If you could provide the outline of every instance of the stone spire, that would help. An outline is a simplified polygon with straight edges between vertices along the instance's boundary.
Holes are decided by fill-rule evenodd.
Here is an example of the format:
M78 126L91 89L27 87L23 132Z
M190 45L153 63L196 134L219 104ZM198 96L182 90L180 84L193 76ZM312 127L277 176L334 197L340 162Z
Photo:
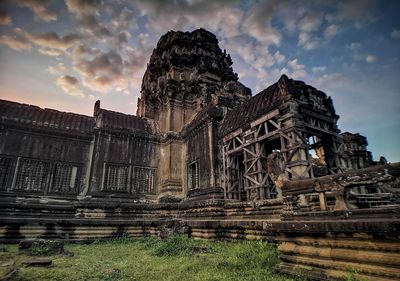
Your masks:
M179 131L186 122L216 97L221 96L225 102L231 106L239 104L245 100L251 95L250 90L238 82L238 75L233 71L230 55L220 49L216 36L202 28L192 32L170 31L162 36L152 54L142 81L141 98L139 98L137 115L160 120L160 127L162 131Z

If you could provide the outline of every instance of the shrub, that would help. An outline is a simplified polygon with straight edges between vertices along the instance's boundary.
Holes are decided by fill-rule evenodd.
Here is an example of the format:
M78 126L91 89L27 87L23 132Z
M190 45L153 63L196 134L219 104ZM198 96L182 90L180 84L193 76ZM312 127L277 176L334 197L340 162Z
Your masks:
M53 254L53 250L51 246L47 244L44 244L34 243L30 249L30 251L31 255L36 256L46 256L51 255Z

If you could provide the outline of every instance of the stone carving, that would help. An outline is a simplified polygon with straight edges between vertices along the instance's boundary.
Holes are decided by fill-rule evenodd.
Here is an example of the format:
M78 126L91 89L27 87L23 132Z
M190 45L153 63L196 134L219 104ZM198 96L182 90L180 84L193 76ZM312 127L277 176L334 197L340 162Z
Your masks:
M190 105L195 103L200 104L202 109L210 100L208 93L224 92L225 106L237 105L249 98L251 94L250 90L237 81L239 76L231 69L232 62L231 57L219 49L217 37L204 29L199 29L192 32L171 31L161 37L150 58L149 64L143 79L137 114L144 117L155 118L163 115L163 109L156 100L160 100L164 104L171 104L182 103L183 107L172 114L192 117L198 110ZM178 131L183 128L184 124L179 124L177 128L169 126L160 129L164 131ZM164 83L155 83L161 77L169 77Z
M309 85L282 75L278 81L252 97L250 90L240 83L232 68L231 56L219 48L217 38L205 29L190 32L169 32L161 38L152 54L144 77L136 116L103 109L97 100L92 117L7 101L0 101L0 240L14 243L28 237L87 240L125 235L158 235L162 238L175 234L185 234L200 238L235 238L264 239L282 243L281 249L282 268L292 274L298 266L297 261L314 273L316 268L322 273L316 279L332 280L347 273L349 259L352 264L361 263L362 272L372 278L399 279L399 198L400 168L398 164L376 165L386 161L373 162L364 137L357 134L340 133L332 100L324 93Z

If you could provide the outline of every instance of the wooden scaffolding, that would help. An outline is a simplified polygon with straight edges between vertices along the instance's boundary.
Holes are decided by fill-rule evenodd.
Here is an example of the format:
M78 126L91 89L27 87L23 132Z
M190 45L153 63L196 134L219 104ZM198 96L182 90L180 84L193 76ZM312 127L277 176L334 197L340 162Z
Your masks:
M287 180L309 178L313 177L312 158L309 153L310 146L307 137L315 135L324 140L323 145L327 167L332 174L340 171L341 164L340 159L342 142L338 134L330 130L323 121L317 120L311 123L306 120L313 120L312 117L300 119L294 114L281 115L279 110L275 109L250 123L250 128L244 131L242 128L227 135L223 138L223 165L225 180L225 198L243 200L260 200L276 198L278 193L274 181L277 176L268 162L268 156L274 153L280 155L282 160L281 167L281 172ZM243 165L239 165L242 157Z

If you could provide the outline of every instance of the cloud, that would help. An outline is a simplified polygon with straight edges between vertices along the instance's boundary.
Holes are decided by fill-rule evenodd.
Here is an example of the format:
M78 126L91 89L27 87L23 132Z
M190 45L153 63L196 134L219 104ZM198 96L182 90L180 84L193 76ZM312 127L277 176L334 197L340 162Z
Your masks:
M317 30L321 26L323 19L323 13L317 12L311 11L313 12L310 12L299 21L298 25L298 29L304 32L312 32Z
M126 7L124 7L120 13L120 14L113 17L112 23L116 31L120 32L123 31L129 31L137 29L138 26L136 21L135 16L133 11Z
M304 32L300 32L302 33L299 33L298 45L303 47L306 50L311 50L317 48L319 45L320 38L312 36L310 33Z
M43 33L35 35L33 35L25 32L22 34L24 34L34 43L40 47L51 49L60 50L65 51L70 48L77 43L78 43L81 37L79 35L75 34L68 34L63 37L60 37L57 33L53 32Z
M33 47L32 46L29 41L22 37L10 36L6 35L2 35L0 38L0 44L2 44L8 46L8 47L18 51L23 50L29 50Z
M358 50L361 46L361 44L356 42L351 43L350 45L346 45L346 47L353 51Z
M327 68L324 66L315 66L317 67L312 67L312 71L315 73L321 72L325 72Z
M133 31L138 29L138 26L135 17L134 12L126 7L124 7L120 13L114 17L113 18L112 23L113 29L115 34L117 34L115 38L116 44L119 46L121 46L128 43L131 38L131 34Z
M365 59L367 63L372 63L377 61L377 57L373 55L367 55Z
M274 58L276 63L279 64L283 62L286 58L285 55L282 54L278 51L277 50L274 54Z
M66 0L66 4L68 9L74 16L77 29L84 33L85 37L90 36L90 39L101 39L103 42L108 43L115 41L117 45L128 42L127 37L130 36L123 33L126 27L130 25L129 21L132 20L131 10L127 9L122 9L118 15L115 11L119 6L118 4L114 5L110 2L97 0ZM110 19L104 20L99 19L104 15L104 11L109 12L114 12L112 16L113 20ZM114 26L114 30L110 29Z
M150 34L146 33L142 33L135 37L136 44L134 47L128 46L122 49L116 49L109 51L102 51L98 49L89 47L82 45L77 45L74 49L72 53L74 69L83 77L83 85L94 91L106 93L105 92L112 90L123 93L129 93L129 87L133 87L139 89L148 59L154 46L149 41Z
M38 34L32 34L26 31L19 28L15 28L13 32L17 35L11 36L3 36L2 43L7 45L17 50L28 49L32 48L31 43L35 44L38 47L38 51L42 54L49 56L59 56L68 51L72 47L80 42L81 36L74 34L68 34L62 37L60 37L57 33L53 32L42 33Z
M100 49L88 47L82 44L77 44L73 50L72 55L74 61L77 61L83 58L88 57L92 57L98 55L101 51Z
M10 16L8 15L6 11L0 10L0 25L8 25L12 24L12 20Z
M320 28L323 22L324 14L316 11L310 10L305 16L300 19L296 26L299 31L298 40L298 45L302 47L306 50L311 50L317 48L320 44L320 38L316 34Z
M259 88L266 85L264 84L272 78L269 73L269 69L284 62L287 58L279 51L275 51L275 53L271 53L261 42L250 40L248 36L239 36L224 40L223 45L225 45L233 56L235 64L240 66L234 69L242 74L238 75L242 78L247 77L252 80L254 76L258 79L254 83L259 83L256 88Z
M335 87L342 87L346 88L347 87L351 87L352 82L347 78L344 74L335 72L337 73L328 73L324 74L316 79L312 83L319 88L324 89L331 89L333 84Z
M92 15L96 14L98 10L101 5L102 4L100 0L66 0L66 3L68 10L72 13L79 15Z
M332 16L332 19L338 21L349 21L353 22L356 28L361 28L367 23L375 22L377 18L376 13L377 9L376 8L378 0L353 0L351 1L343 1L338 4L338 12Z
M159 33L163 33L171 29L181 29L186 26L210 26L207 22L211 22L212 26L217 27L217 25L222 23L222 18L214 17L222 11L228 16L231 9L236 5L238 1L232 1L226 0L218 1L196 0L198 1L169 1L147 0L140 0L135 2L135 6L140 11L142 16L148 16L148 30Z
M106 53L101 53L91 60L83 60L76 65L77 69L83 74L88 75L98 75L101 73L106 73L114 75L120 75L122 71L121 70L123 63L121 56L117 53L113 51L110 51Z
M149 31L161 34L172 29L177 29L179 30L203 26L225 37L232 37L245 34L250 36L266 45L279 45L282 36L272 24L274 13L282 4L278 2L266 2L256 3L252 5L245 11L238 6L238 1L228 1L230 0L216 1L201 0L195 1L158 1L144 0L135 2L135 6L140 10L142 16L147 16L148 20L146 26Z
M271 45L279 45L283 36L280 33L277 29L273 27L272 22L275 10L276 12L279 8L279 2L270 1L266 2L267 1L254 4L252 8L245 14L245 19L243 23L243 31L250 35L257 40L261 42L266 46Z
M290 69L291 69L291 73L289 75L296 79L302 78L306 76L307 74L307 73L304 68L306 67L298 62L298 59L294 59L289 61L288 62L287 64Z
M38 49L39 53L40 53L47 56L57 57L62 55L63 53L62 51L55 49L44 48L40 48Z
M68 34L62 37L58 36L58 34L54 32L50 32L37 34L31 34L19 28L15 28L15 33L25 40L30 41L36 45L41 48L40 52L44 54L48 53L53 56L57 53L62 53L59 51L66 51L73 46L78 43L81 38L78 34Z
M140 72L138 73L144 72L144 69L149 58L153 46L149 43L149 33L142 33L137 36L136 40L137 42L135 48L127 47L127 60L124 64L129 74L133 74L135 72Z
M107 27L106 27L97 20L95 16L90 14L91 15L85 15L78 19L78 22L83 32L84 32L89 35L97 37L110 37L111 33Z
M74 66L76 71L81 74L84 78L84 85L95 91L105 92L111 89L115 86L122 90L126 88L128 83L124 76L124 63L120 55L114 51L110 51L105 53L101 52L92 59L83 59L76 61Z
M329 25L325 30L324 33L324 37L327 39L334 37L337 34L338 30L337 26L334 24Z
M56 84L66 93L73 96L80 97L84 97L84 95L82 91L79 86L79 80L73 76L67 75L63 75L65 76L61 76L56 80Z
M396 29L394 30L390 33L390 35L391 37L396 39L400 39L400 30Z
M47 69L47 71L51 74L55 75L59 75L63 73L67 72L68 69L67 68L64 63L60 62L55 66L49 66Z
M29 8L35 14L36 18L37 18L46 22L54 21L57 20L57 14L54 12L47 9L47 5L52 1L50 0L15 0L15 2L18 6L23 7Z

